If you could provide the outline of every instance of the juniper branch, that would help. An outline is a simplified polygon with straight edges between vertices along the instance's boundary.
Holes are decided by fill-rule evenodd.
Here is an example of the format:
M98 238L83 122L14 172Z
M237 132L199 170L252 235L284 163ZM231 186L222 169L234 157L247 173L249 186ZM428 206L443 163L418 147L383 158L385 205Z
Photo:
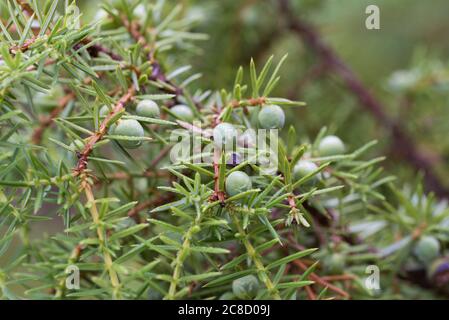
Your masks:
M232 214L232 218L235 225L243 243L246 249L248 256L253 262L256 268L258 273L261 280L264 284L269 294L273 299L277 300L281 300L281 298L278 291L271 280L267 271L261 260L259 255L251 243L248 239L248 235L247 234L241 225L241 221L239 219L236 214Z
M99 213L97 209L94 196L92 190L91 185L88 180L86 176L83 177L82 187L84 191L91 214L93 222L96 227L97 235L99 241L99 245L102 252L106 270L109 274L110 279L113 290L113 295L114 299L121 299L120 288L120 284L118 276L114 268L112 258L106 245L105 233L103 223L101 222Z
M422 153L415 143L411 136L402 128L400 124L388 115L384 106L364 85L356 75L340 58L331 47L324 42L318 32L309 24L305 22L299 17L293 15L289 0L278 0L280 12L284 18L287 26L290 30L298 35L310 49L314 51L327 67L326 70L330 70L339 76L344 82L349 90L358 98L360 105L370 112L378 122L379 124L390 132L394 142L395 149L403 158L406 161L416 168L425 172L426 174L425 178L428 189L435 192L439 196L443 198L449 198L449 191L445 185L437 176L433 170L434 164L431 158Z
M87 167L88 162L88 158L92 151L96 143L103 139L104 135L106 135L111 120L115 117L125 109L125 105L134 97L136 90L133 84L124 96L122 96L112 110L101 123L98 131L93 134L88 140L83 150L80 154L78 162L74 170L74 175L77 176L81 175Z
M176 258L174 262L174 267L173 272L170 283L169 290L164 299L171 300L176 299L177 289L183 268L184 262L190 254L190 248L192 244L193 236L197 233L196 229L200 227L199 226L203 218L204 213L200 207L200 203L196 202L195 206L197 214L194 220L189 228L183 236L183 242L180 249L177 253Z

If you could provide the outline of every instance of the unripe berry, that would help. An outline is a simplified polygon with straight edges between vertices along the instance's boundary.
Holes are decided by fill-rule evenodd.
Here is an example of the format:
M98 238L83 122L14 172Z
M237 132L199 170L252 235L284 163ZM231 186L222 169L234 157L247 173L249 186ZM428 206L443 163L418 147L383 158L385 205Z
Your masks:
M94 17L93 16L93 21L96 22L102 21L103 20L107 18L108 17L108 13L104 10L103 9L99 9L96 13Z
M64 91L58 86L53 86L48 93L38 92L37 93L33 95L33 102L34 100L36 106L39 106L40 109L44 111L49 111L56 107L59 99L64 96Z
M109 107L107 105L103 105L100 109L99 111L99 115L102 117L106 117L110 112L111 111Z
M142 177L133 179L134 181L134 185L135 189L141 193L146 193L148 190L148 179L144 177Z
M231 196L233 196L249 190L252 188L252 183L250 177L245 173L241 171L233 171L226 179L226 192Z
M331 135L324 137L320 142L318 149L320 156L331 156L343 154L345 151L345 146L341 139L336 136L332 135Z
M237 138L237 131L233 125L229 123L220 123L215 127L213 131L213 135L214 141L216 145L221 147L223 145L228 146L232 146L234 142Z
M100 108L99 113L100 117L105 118L111 112L112 108L111 109L106 105L104 105ZM117 125L115 122L114 124L110 125L108 132L113 133Z
M151 100L143 100L138 103L138 104L136 108L136 114L139 116L152 118L156 118L160 116L160 112L159 107L155 101Z
M274 105L267 105L263 106L258 115L258 118L260 126L265 129L280 129L284 127L285 121L285 114L281 107Z
M131 137L144 137L144 130L142 126L141 126L139 122L133 119L127 119L125 120L120 120L117 125L113 133L115 135ZM121 145L126 148L136 148L141 145L141 141L136 141L120 140Z
M346 264L344 255L340 253L333 253L325 257L323 262L326 271L331 274L339 274L343 272Z
M259 124L258 116L260 111L260 108L256 107L254 107L248 109L249 114L248 116L250 123L252 127L257 128Z
M414 248L414 253L420 262L424 264L429 264L435 259L439 256L440 249L440 245L439 241L435 238L431 236L422 236L416 244Z
M185 105L176 105L172 107L170 111L180 119L184 121L189 122L193 121L194 117L192 110L187 106Z
M301 160L297 162L297 163L294 167L293 173L294 172L295 179L300 179L310 174L318 169L318 166L314 163L310 161L306 160ZM313 178L314 181L318 178L316 174Z
M257 295L259 288L259 283L258 279L254 276L253 275L249 275L244 277L234 280L232 284L232 288L234 295L240 299L248 300L249 299L253 299Z
M142 20L146 15L147 14L145 6L143 4L139 4L139 5L135 7L134 12L133 12L136 16L137 17Z

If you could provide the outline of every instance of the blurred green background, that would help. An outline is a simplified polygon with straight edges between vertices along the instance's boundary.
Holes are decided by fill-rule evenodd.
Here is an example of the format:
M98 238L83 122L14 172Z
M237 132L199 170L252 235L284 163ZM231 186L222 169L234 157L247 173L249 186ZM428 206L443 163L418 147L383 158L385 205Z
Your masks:
M449 190L449 72L447 57L449 50L449 18L449 0L422 1L418 0L289 0L294 16L312 25L322 37L361 80L364 84L385 107L387 114L404 128L422 153L432 159L435 172L444 185ZM391 132L375 119L348 89L337 75L331 72L316 73L321 64L320 58L304 44L301 38L286 27L285 18L280 12L278 0L182 0L168 2L185 4L184 14L197 18L195 31L209 34L210 40L198 43L198 49L184 55L176 64L191 64L196 72L201 72L204 76L193 85L214 90L224 88L231 89L237 68L241 65L247 67L252 57L260 68L271 54L278 60L287 52L289 56L280 73L282 77L274 95L307 102L307 108L289 109L288 125L294 125L302 139L314 138L323 126L327 125L331 133L338 134L353 150L373 139L379 140L379 147L372 149L372 156L387 155L384 165L388 173L397 175L401 183L410 183L418 171L403 157L398 157L391 139ZM367 30L365 26L366 6L376 4L380 9L380 30ZM98 12L100 1L77 0L85 22L91 22ZM62 223L41 223L41 227L34 227L31 238L42 237L42 232L54 233L63 229Z
M432 159L435 172L449 189L449 154L448 77L446 57L449 51L449 40L447 36L449 4L446 0L421 1L417 0L374 1L356 0L335 1L331 0L289 0L294 16L312 25L385 107L389 116L398 122L410 134L414 144L428 157ZM231 88L237 68L241 65L247 66L252 56L260 68L272 53L279 60L286 52L290 55L281 71L282 78L275 95L308 102L308 108L290 110L289 123L295 126L302 137L314 137L323 125L329 125L329 131L341 136L353 149L375 138L381 143L373 155L385 155L389 158L385 163L386 168L406 181L416 174L416 168L410 166L407 160L396 155L389 130L377 122L373 118L335 74L326 72L310 77L320 65L320 58L306 46L298 36L286 28L285 17L280 13L278 0L242 0L204 1L185 0L172 2L185 4L184 14L198 18L196 31L210 34L210 40L199 43L200 51L185 55L184 60L176 63L192 64L196 72L200 72L204 75L197 83L198 87L214 89ZM366 6L376 4L380 10L380 30L369 30L365 28ZM96 15L97 5L91 1L78 1L87 21Z

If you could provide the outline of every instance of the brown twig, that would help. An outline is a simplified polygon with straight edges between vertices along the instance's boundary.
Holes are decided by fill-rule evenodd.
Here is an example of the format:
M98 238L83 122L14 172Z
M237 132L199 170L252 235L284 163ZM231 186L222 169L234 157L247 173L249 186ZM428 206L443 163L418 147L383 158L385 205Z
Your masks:
M350 298L350 296L347 292L340 288L330 283L319 276L316 273L312 272L309 276L311 280L315 281L316 283L328 288L329 290L333 291L338 294L345 298ZM292 262L294 264L302 270L305 271L309 268L300 260L296 260Z
M174 198L174 194L168 194L164 196L160 196L162 195L155 193L156 198L149 199L140 203L132 209L128 211L128 217L134 218L136 219L139 213L142 211L152 207L157 207L166 203Z
M97 208L94 195L92 189L92 187L87 177L84 173L81 178L82 180L81 187L84 191L91 214L92 220L96 226L98 240L103 253L103 259L105 264L105 268L109 274L111 283L113 288L113 295L114 299L120 299L120 294L119 290L120 288L120 281L117 273L114 268L113 263L112 257L109 250L107 248L107 243L105 238L105 234L104 225L101 223L100 214Z
M222 152L221 148L214 148L213 158L214 180L214 192L211 196L209 200L213 202L218 200L223 207L225 202L226 195L224 191L220 189L220 183L219 179L220 173L220 165L226 165L225 163L221 163ZM212 126L214 127L220 124L221 120L219 117L219 110L216 110L216 112Z
M19 45L12 46L9 50L10 53L15 55L16 54L19 52L25 52L30 49L31 46L36 42L37 38L34 36L29 39L25 40L23 44L19 46Z
M247 100L243 100L239 101L236 100L231 102L231 107L236 108L244 106L244 107L251 106L260 106L266 103L267 99L264 97L260 97L256 98L251 98Z
M159 163L170 151L172 147L173 146L165 146L160 152L152 161L150 165L150 168L146 171L155 169L156 167Z
M317 31L312 26L301 20L301 18L293 14L289 0L278 0L280 11L286 22L288 28L299 36L307 46L308 45L327 66L329 70L340 76L347 87L358 99L362 107L369 111L378 122L382 126L390 132L392 136L395 149L403 158L416 168L423 171L426 175L425 176L426 187L440 197L449 198L449 191L433 171L434 164L431 158L422 153L420 149L414 144L413 140L405 130L393 119L386 113L384 105L378 100L374 96L363 84L353 71L343 62L330 46L323 42L321 37Z
M309 300L316 300L316 295L313 291L313 290L310 286L306 286L305 289L308 296Z
M223 206L225 202L225 198L226 196L224 191L220 189L219 176L221 157L220 158L221 151L219 148L215 148L214 151L213 161L214 175L214 192L210 198L210 201L220 201L220 204ZM225 165L227 164L221 163L221 165Z
M344 274L340 275L336 275L322 276L321 278L326 281L340 281L355 280L356 278L356 276L349 274Z
M179 103L178 99L177 97L184 94L184 90L169 80L163 71L160 63L156 59L154 55L154 47L147 42L145 37L141 31L141 27L138 22L134 21L129 21L126 16L121 16L122 22L129 33L134 40L142 45L144 50L147 52L149 61L150 61L152 67L152 71L151 75L149 79L153 81L160 81L169 85L174 90L171 90L165 87L160 90L166 91L165 92L176 95L173 99L175 103ZM201 106L196 103L198 107L202 107Z
M99 130L92 135L88 140L85 146L83 151L79 155L79 159L77 164L74 170L74 176L79 176L87 167L88 162L88 158L92 151L96 143L102 139L107 132L107 129L112 118L124 110L126 104L134 97L136 90L134 86L131 86L128 90L128 92L123 96L121 98L110 113L105 118L100 125Z
M25 12L30 16L32 16L34 14L34 10L32 8L29 4L22 0L15 0L21 8L23 12Z

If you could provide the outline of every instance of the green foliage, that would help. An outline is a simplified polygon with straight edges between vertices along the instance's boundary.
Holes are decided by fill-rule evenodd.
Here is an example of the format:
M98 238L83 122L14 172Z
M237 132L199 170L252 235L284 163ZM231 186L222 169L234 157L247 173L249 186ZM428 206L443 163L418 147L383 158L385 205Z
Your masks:
M423 192L420 181L404 191L393 184L395 178L384 173L380 165L384 157L370 159L367 153L377 142L370 142L360 147L344 143L325 127L314 137L300 139L294 127L282 129L274 153L275 169L266 167L266 149L256 148L251 134L261 127L281 129L284 125L284 110L304 107L306 103L275 96L286 55L277 62L271 56L260 69L252 59L248 68L238 67L232 88L218 90L204 89L198 83L199 73L190 74L191 66L180 64L183 54L198 52L200 43L208 37L191 31L196 20L183 12L182 6L165 5L163 1L105 1L102 5L105 18L78 26L79 17L73 2L53 0L30 2L29 9L9 0L0 4L5 11L1 24L0 111L0 297L4 299L217 299L225 297L245 299L368 298L377 295L385 298L407 296L405 292L395 292L392 284L405 278L413 280L409 266L429 271L431 282L438 278L438 287L445 287L431 263L442 257L443 251L422 253L431 260L423 264L414 248L418 240L432 235L443 248L448 240L449 211L446 204ZM171 139L172 131L182 129L183 135L192 135L201 148L174 162L170 156L177 143ZM367 289L364 284L366 266L378 265L382 273L381 291ZM237 141L232 151L209 148L235 138L234 130L247 130L245 139ZM74 266L80 270L80 289L68 287L68 269ZM42 225L51 228L50 236L42 230ZM273 136L267 136L264 142L273 142Z

